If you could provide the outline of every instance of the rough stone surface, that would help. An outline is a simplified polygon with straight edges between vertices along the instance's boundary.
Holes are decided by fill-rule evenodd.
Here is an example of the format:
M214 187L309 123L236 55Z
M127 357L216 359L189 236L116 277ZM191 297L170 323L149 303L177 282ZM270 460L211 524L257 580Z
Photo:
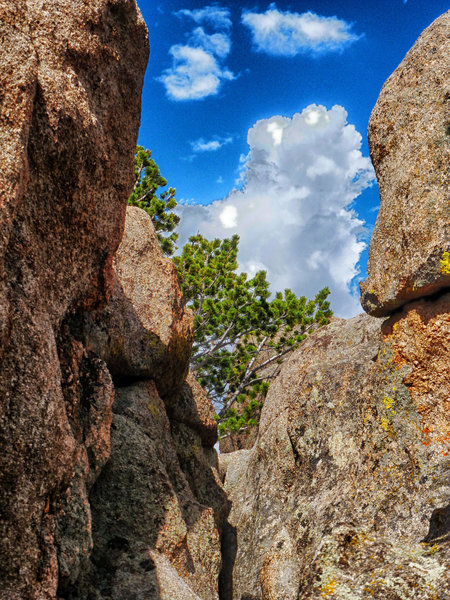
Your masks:
M450 10L439 18L426 29L400 65L384 85L370 119L368 132L370 151L379 184L381 204L370 246L368 268L369 278L361 285L363 309L375 316L386 316L394 309L411 300L450 286L450 100Z
M215 412L211 402L206 393L197 381L193 375L189 372L181 390L177 395L176 402L171 403L168 408L168 414L171 420L184 424L195 431L200 436L203 447L213 447L217 441L218 429L217 423L215 419Z
M76 330L89 354L104 360L113 375L115 388L114 416L111 428L111 451L107 464L102 463L99 478L86 485L86 473L81 463L80 474L74 479L67 508L59 520L58 530L60 577L58 593L63 598L92 598L107 600L141 597L147 600L170 598L217 600L219 575L221 568L220 532L227 516L228 504L217 470L217 454L213 447L217 440L217 427L211 402L190 373L185 380L193 337L191 319L184 309L174 265L162 255L151 220L143 210L128 207L124 236L114 261L116 278L114 291L105 309L83 316Z
M124 237L114 262L116 274L115 290L104 310L84 315L72 328L79 336L78 348L106 368L106 363L114 376L115 396L111 429L111 450L106 465L88 446L87 455L99 469L91 479L85 455L80 456L67 505L58 519L59 597L73 599L119 600L136 597L152 600L175 598L217 600L221 558L220 535L229 507L218 473L217 454L213 447L217 440L217 427L212 406L202 389L190 374L183 380L188 367L192 328L190 316L185 313L173 264L163 257L150 219L144 211L133 208L128 211ZM90 385L90 402L99 410L103 404L94 396L95 387ZM69 379L77 382L82 378L75 372ZM90 424L93 420L90 415L81 421ZM159 390L166 392L163 400Z
M211 403L187 371L192 340L191 318L185 311L173 264L161 255L150 218L140 209L130 208L125 222L126 201L133 181L133 159L139 122L141 88L148 52L147 30L134 0L16 0L0 0L0 102L0 487L0 600L217 600L221 566L220 532L226 521L228 504L217 470L217 428Z
M189 313L185 310L174 264L162 254L151 219L142 209L128 206L124 235L114 261L114 267L116 275L113 293L105 310L87 320L86 345L106 362L114 380L137 378L151 378L155 380L160 394L169 399L182 384L186 375L193 339L192 319Z
M257 426L240 433L227 433L220 437L219 444L219 449L221 454L233 452L244 449L248 449L252 448L257 438L258 430Z
M449 452L450 433L449 406L449 360L450 295L413 302L383 324L380 335L380 320L361 315L347 321L337 320L309 337L282 369L280 377L271 385L262 414L259 437L254 449L225 455L226 485L232 504L229 523L236 530L237 550L231 561L234 600L287 600L379 598L385 600L443 600L450 596L448 569L450 565Z
M59 506L55 516L55 540L58 564L58 594L63 596L66 590L72 586L85 571L89 569L89 558L93 545L91 526L92 524L89 500L89 491L110 456L110 431L114 393L111 377L103 361L87 352L81 343L66 335L59 346L64 396L69 422L76 441L76 446L73 477L66 494L59 501Z
M120 600L131 596L133 591L138 591L150 600L168 596L168 589L161 583L160 569L172 585L189 590L192 598L197 594L203 600L218 600L218 579L221 566L220 540L218 526L225 501L225 495L215 472L209 465L209 460L202 447L200 436L185 425L169 422L164 404L157 392L153 382L141 382L129 387L117 388L114 406L111 458L95 484L90 496L93 518L94 551L92 559L97 571L96 587L102 591L103 597ZM158 554L165 556L160 564ZM166 574L168 563L172 568ZM178 577L169 577L170 573Z
M43 4L40 0L0 0L0 99L0 422L0 582L0 598L7 600L56 598L58 579L56 515L77 495L81 511L89 488L109 452L109 422L111 418L112 383L104 364L81 347L73 337L71 327L78 313L105 305L113 283L112 260L122 235L126 200L133 180L132 161L139 123L140 93L148 52L146 28L134 1L126 0L52 0ZM63 574L70 562L78 570L77 549L60 540L66 556L60 565ZM79 532L79 549L90 546L89 531ZM60 527L68 531L72 527L68 521Z

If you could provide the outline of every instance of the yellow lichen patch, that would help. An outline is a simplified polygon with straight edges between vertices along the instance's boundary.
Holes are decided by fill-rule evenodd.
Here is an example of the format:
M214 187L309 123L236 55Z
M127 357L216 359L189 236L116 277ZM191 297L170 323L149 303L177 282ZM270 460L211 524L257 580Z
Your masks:
M431 546L427 545L429 544L424 544L425 547L425 545L429 546L425 551L426 555L430 555L434 554L440 550L440 548L439 544L435 544Z
M382 400L382 401L384 405L387 410L392 409L392 407L394 403L393 399L392 399L387 396L385 396Z
M322 597L326 597L334 594L337 583L335 579L330 579L323 583L320 589L321 595Z
M157 407L153 404L149 402L147 402L147 407L152 413L155 417L158 417L159 415L159 411Z
M381 417L381 421L380 423L383 430L387 432L389 431L391 427L390 418L394 417L397 414L395 409L393 408L394 404L394 400L388 396L384 396L382 400L383 407L387 412L387 414Z
M450 252L444 251L442 257L440 261L440 272L445 275L450 275Z
M394 401L389 396L385 396L382 401L385 409L394 417L397 413L397 412L393 407L394 405Z

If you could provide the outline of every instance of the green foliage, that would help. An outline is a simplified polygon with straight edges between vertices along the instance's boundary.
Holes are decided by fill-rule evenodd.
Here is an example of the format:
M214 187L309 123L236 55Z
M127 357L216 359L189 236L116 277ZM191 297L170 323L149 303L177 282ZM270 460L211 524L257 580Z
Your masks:
M129 205L138 206L147 212L152 219L163 252L167 255L172 255L175 249L175 244L179 235L173 232L180 219L172 210L176 207L177 203L175 199L176 190L171 187L157 195L158 190L167 186L167 181L161 175L158 167L151 157L151 150L145 150L142 146L137 146L135 157L135 181L134 188L128 201ZM163 235L162 231L170 233L170 235Z
M222 420L219 419L219 436L225 435L228 433L236 433L250 429L258 426L259 416L263 403L254 399L250 399L243 409L243 411L238 414L236 410L230 407Z
M276 376L285 357L300 344L311 331L329 322L332 313L327 300L330 291L326 288L319 291L314 300L298 297L289 289L278 293L270 300L270 293L265 271L260 271L250 280L245 273L239 273L237 260L239 239L236 235L229 239L209 241L199 234L191 237L179 256L173 259L176 264L185 300L194 313L195 340L191 365L194 374L216 405L220 407L220 432L235 431L252 426L257 422L262 400L267 392L270 380ZM233 406L236 402L242 404L238 411Z

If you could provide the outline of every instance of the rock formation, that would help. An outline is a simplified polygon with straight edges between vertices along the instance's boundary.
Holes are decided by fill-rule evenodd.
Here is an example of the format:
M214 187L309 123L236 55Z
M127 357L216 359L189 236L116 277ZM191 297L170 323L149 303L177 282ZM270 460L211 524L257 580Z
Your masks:
M105 361L115 381L126 380L132 378L151 378L156 381L161 395L168 397L181 387L185 379L192 346L192 323L184 309L175 268L172 262L162 256L151 220L143 210L136 207L127 207L128 216L122 242L115 257L114 266L117 274L112 294L106 309L86 318L87 340L88 347Z
M2 98L0 118L1 152L0 203L0 600L106 600L143 597L147 600L217 600L221 564L220 529L228 505L215 471L217 428L210 403L186 371L192 342L191 319L185 312L173 265L161 255L150 218L138 209L129 209L123 240L126 205L133 179L133 159L139 122L141 89L148 52L147 30L134 0L52 0L44 4L36 0L0 0Z
M369 123L369 144L380 190L381 206L370 246L368 267L369 277L361 286L363 307L370 315L387 316L395 309L412 300L450 287L450 153L449 149L450 131L450 70L449 66L450 42L450 13L448 12L434 22L419 38L400 65L383 86Z
M363 306L372 315L338 320L314 334L295 352L268 393L255 447L223 455L221 470L232 502L232 512L217 473L217 428L209 399L187 370L192 341L192 322L184 307L173 264L162 257L150 218L137 208L125 208L132 181L132 162L139 120L140 93L148 49L146 29L134 0L49 0L0 0L2 96L0 123L2 169L0 175L0 600L299 600L324 599L443 600L450 597L449 356L450 313L447 173L448 131L442 129L449 95L443 90L450 12L442 16L422 36L383 89L370 123L370 147L380 185L382 205L371 248L369 280L363 284Z
M443 90L450 19L448 12L426 30L382 91L371 119L369 131L373 162L380 184L381 208L370 249L369 280L363 284L363 307L372 314L388 316L384 321L364 314L349 320L336 320L307 339L283 367L280 376L271 386L262 413L258 438L253 448L221 456L221 467L232 505L228 530L230 548L225 569L232 583L222 600L292 600L376 598L386 600L443 600L450 597L450 487L449 483L450 423L450 294L447 267L449 232L448 178L444 156L450 139L443 128L446 97Z
M78 313L104 305L113 283L112 257L120 242L124 223L126 199L132 182L132 160L139 122L140 93L148 52L146 27L134 2L117 0L47 2L45 8L36 0L0 1L2 97L0 124L1 145L0 268L0 448L1 496L0 577L2 598L55 598L58 578L58 563L55 536L55 516L60 510L75 471L84 473L90 484L109 455L109 426L113 396L111 379L104 364L85 350L71 335L71 323Z
M128 207L124 235L114 262L116 279L113 293L106 308L85 318L81 332L84 345L104 360L114 379L115 396L111 429L111 454L90 492L89 503L92 516L93 549L89 567L73 582L68 579L64 597L90 597L94 590L106 599L130 598L137 592L151 600L218 599L218 582L221 566L220 529L226 515L227 501L217 474L217 455L213 447L217 439L217 427L212 406L201 388L187 372L192 344L192 319L184 308L174 264L162 255L150 217L138 207ZM63 518L76 519L80 511L71 510ZM73 532L66 545L73 556Z

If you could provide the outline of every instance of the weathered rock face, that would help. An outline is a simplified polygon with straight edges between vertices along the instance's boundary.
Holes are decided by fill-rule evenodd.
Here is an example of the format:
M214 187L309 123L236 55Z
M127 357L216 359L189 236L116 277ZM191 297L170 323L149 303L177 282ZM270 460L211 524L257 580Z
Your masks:
M380 335L380 321L366 316L335 322L310 337L284 368L269 392L263 411L259 438L254 449L228 455L226 487L233 505L229 522L237 529L237 553L233 570L234 599L294 600L330 597L339 599L371 597L387 599L445 598L450 592L447 570L450 564L448 505L450 489L448 481L450 428L448 405L450 378L443 364L448 364L448 336L450 332L449 294L437 301L420 300L386 322ZM434 378L432 365L443 369Z
M112 383L105 365L73 338L71 327L78 313L105 304L113 283L112 260L123 230L126 200L132 180L132 159L139 125L140 93L148 52L146 27L133 0L53 1L44 3L33 0L0 1L1 52L0 177L0 433L1 597L10 600L17 598L55 598L58 581L58 564L55 537L55 516L66 502L69 485L79 488L79 507L83 511L87 491L109 454L109 424L111 419ZM80 549L89 546L89 533L82 534ZM64 573L67 563L59 565Z
M13 3L0 0L2 90L0 122L1 147L0 264L0 600L106 600L144 597L148 600L217 600L221 564L220 529L227 512L227 499L217 475L217 428L211 403L187 371L192 342L192 322L183 305L174 265L162 256L149 216L138 208L129 208L123 241L125 208L133 177L132 167L139 120L141 87L148 53L147 31L134 0L53 1L22 0Z
M292 600L377 598L381 600L443 600L450 597L450 483L450 372L450 284L447 273L449 212L444 187L448 162L444 162L443 145L431 143L445 117L437 79L443 84L447 58L444 46L448 38L449 16L448 12L427 30L383 89L371 120L371 149L380 183L381 212L371 245L370 277L363 287L363 305L370 314L390 316L385 321L362 315L349 320L336 320L307 339L286 364L270 389L263 409L258 438L253 448L221 456L221 468L232 503L228 531L230 549L224 570L230 584L224 600Z
M217 427L210 402L191 377L186 377L192 341L192 322L184 307L173 264L162 256L150 218L142 210L130 207L122 242L126 202L132 181L132 163L139 121L140 93L148 51L146 29L135 3L129 0L47 2L0 3L2 46L1 180L2 186L0 258L0 505L1 523L0 600L102 599L144 597L148 600L217 600L221 558L219 533L228 505L216 469Z
M114 379L118 381L133 378L151 378L156 381L159 393L167 398L181 387L186 376L193 339L192 320L185 310L174 264L162 256L150 217L140 208L128 206L124 235L114 261L116 275L113 293L105 310L86 320L86 345L105 361Z
M147 599L182 598L217 600L219 575L221 567L220 530L229 505L217 474L217 455L213 447L217 439L217 427L211 403L191 374L185 380L192 343L192 318L184 309L173 263L162 255L150 217L140 209L128 206L124 237L115 258L115 289L106 308L85 318L80 329L84 345L104 359L114 377L115 395L111 433L111 456L89 494L92 528L92 556L76 576L62 588L64 597L123 599L139 593ZM86 530L82 514L79 530Z
M361 286L363 309L375 316L386 316L394 309L413 299L433 293L450 285L450 91L448 58L450 51L450 10L436 20L421 36L400 65L384 85L370 119L369 128L369 146L380 189L381 205L370 246L368 269L369 277Z
M190 374L185 379L192 342L192 318L185 312L173 264L162 255L150 217L140 209L128 207L124 236L115 260L115 289L105 309L83 316L75 328L84 348L102 364L103 359L113 375L115 396L111 429L111 451L108 462L100 465L100 472L88 485L86 495L86 472L76 475L70 489L70 501L58 518L58 536L60 575L58 593L61 598L124 599L139 594L149 600L188 598L204 600L217 600L219 575L221 567L220 531L227 513L228 503L217 473L217 455L213 447L217 439L217 425L211 403Z
M93 561L97 568L97 585L107 598L119 599L131 597L135 591L146 592L146 598L159 599L161 588L159 583L160 563L165 557L174 568L175 580L181 579L189 590L205 600L216 600L221 560L219 532L216 523L220 521L225 495L207 460L208 451L203 448L200 436L185 425L174 422L170 424L164 404L158 395L153 382L141 382L132 386L117 389L114 410L111 459L103 470L91 493L91 503L93 514L94 544ZM203 480L196 476L194 485L189 475L191 470L197 470Z

